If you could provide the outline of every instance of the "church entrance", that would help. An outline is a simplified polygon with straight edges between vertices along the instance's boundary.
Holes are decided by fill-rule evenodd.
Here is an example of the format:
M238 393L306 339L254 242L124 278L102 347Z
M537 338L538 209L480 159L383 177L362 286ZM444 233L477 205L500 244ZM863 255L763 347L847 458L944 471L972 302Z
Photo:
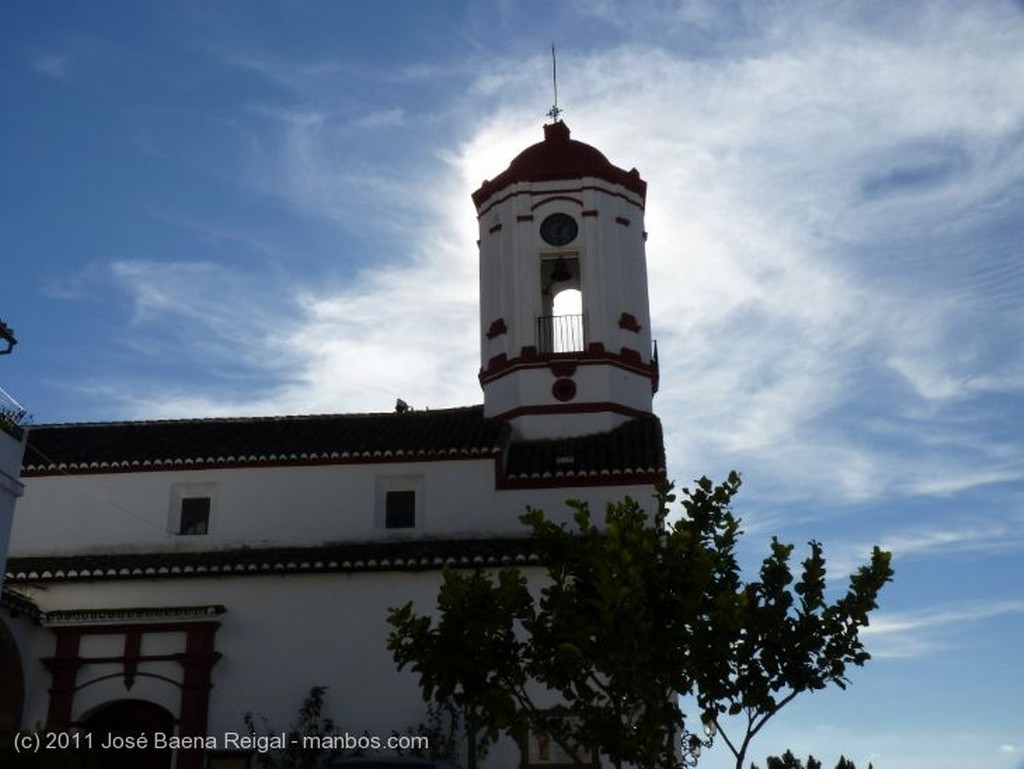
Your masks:
M175 722L173 715L163 708L153 703L141 700L119 700L100 707L85 719L83 727L95 737L94 745L98 747L110 742L115 746L101 751L104 769L170 769L172 753L169 749L158 750L152 747L152 735L158 732L169 735L174 734ZM148 739L145 747L140 747L128 741L144 734Z

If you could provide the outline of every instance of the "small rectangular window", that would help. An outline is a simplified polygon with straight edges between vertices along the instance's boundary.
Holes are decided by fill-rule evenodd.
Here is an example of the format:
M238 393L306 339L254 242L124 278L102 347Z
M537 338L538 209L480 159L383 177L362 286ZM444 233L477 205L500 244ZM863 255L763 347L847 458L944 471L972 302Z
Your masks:
M178 533L182 535L204 535L208 533L211 502L210 497L185 497L181 499L180 524Z
M402 490L398 491L387 491L386 497L385 528L411 528L415 526L415 507L416 493L412 490Z

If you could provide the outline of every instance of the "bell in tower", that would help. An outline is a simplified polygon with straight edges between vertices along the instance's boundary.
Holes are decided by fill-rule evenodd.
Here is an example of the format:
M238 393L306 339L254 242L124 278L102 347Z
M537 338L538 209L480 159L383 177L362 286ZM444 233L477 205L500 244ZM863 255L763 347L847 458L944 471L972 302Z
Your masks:
M569 127L559 121L544 126L544 140L524 150L496 178L484 182L473 195L480 227L481 380L486 416L511 421L516 435L524 439L570 437L607 431L634 417L650 414L658 379L650 329L644 222L646 184L635 169L628 172L615 166L596 148L570 138Z

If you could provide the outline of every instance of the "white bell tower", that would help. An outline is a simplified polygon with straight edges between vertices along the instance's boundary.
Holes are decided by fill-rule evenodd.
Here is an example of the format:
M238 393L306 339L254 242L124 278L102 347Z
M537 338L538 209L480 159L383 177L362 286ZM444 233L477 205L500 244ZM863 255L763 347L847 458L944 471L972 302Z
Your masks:
M569 127L559 121L544 126L544 140L522 151L500 175L484 183L473 195L480 227L481 382L486 416L511 421L516 436L523 439L571 437L607 431L634 417L650 414L658 380L657 358L652 349L645 250L644 212L646 185L635 169L628 172L613 165L596 148L570 138Z

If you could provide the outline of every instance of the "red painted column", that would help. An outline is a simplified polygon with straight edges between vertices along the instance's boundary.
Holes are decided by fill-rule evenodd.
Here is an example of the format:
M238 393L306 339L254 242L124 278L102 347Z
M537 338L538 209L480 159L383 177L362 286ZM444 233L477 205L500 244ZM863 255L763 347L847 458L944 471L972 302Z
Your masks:
M179 735L184 736L206 736L212 668L221 655L215 651L215 633L221 624L213 622L192 624L187 631L186 649L184 654L178 655L178 660L184 670L182 686L179 725ZM204 751L200 749L178 751L177 769L203 769Z
M75 692L77 674L82 662L79 656L81 632L79 628L57 628L57 641L55 655L42 660L51 673L52 681L47 719L47 730L63 730L69 728Z

